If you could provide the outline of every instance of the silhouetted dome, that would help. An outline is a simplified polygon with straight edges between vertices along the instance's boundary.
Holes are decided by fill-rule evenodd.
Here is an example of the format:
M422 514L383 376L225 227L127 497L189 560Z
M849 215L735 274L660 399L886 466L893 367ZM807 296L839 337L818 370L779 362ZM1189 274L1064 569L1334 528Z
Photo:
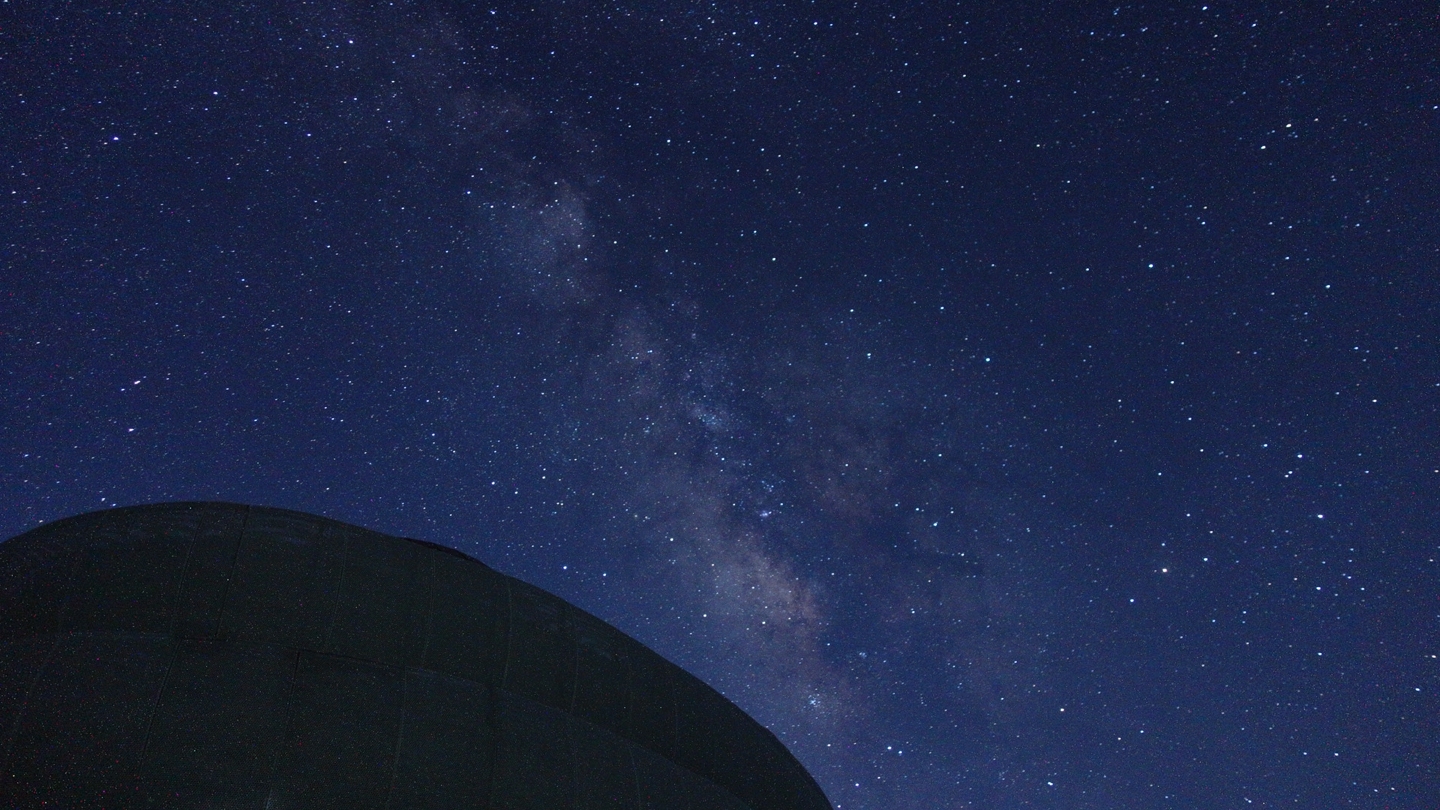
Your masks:
M614 628L555 597L452 550L291 511L215 503L186 503L115 509L50 523L0 545L0 807L486 808L692 810L830 810L822 791L776 738L712 689Z

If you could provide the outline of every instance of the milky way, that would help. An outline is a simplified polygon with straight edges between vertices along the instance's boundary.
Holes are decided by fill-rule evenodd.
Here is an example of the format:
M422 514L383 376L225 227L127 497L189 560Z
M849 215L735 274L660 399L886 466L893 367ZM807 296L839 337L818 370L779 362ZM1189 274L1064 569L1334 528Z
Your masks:
M0 528L6 536L74 512L163 499L224 499L294 508L453 546L578 604L696 673L777 733L841 808L1435 807L1440 791L1429 752L1437 736L1437 392L1437 85L1433 25L1378 10L1219 7L965 8L951 4L621 5L545 1L534 5L312 3L193 8L155 3L28 5L3 27L3 389L0 405Z

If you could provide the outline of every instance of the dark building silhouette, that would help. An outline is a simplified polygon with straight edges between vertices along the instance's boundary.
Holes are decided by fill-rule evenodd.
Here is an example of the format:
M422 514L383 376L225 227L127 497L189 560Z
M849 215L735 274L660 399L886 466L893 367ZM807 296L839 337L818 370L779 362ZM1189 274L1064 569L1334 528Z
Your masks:
M831 810L818 786L776 738L718 693L624 634L544 591L497 572L458 552L301 513L220 503L185 503L114 509L50 523L0 545L0 807L337 808L534 808L538 810Z

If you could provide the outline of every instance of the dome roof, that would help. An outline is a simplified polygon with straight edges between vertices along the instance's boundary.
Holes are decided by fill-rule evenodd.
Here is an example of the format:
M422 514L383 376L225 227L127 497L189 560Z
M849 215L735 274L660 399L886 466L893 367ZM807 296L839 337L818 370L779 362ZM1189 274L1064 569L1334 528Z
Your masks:
M541 589L495 571L458 551L292 511L221 503L176 503L108 510L54 522L0 544L0 750L0 802L8 806L324 807L637 808L644 810L830 810L830 805L809 775L775 737L714 690L616 629Z

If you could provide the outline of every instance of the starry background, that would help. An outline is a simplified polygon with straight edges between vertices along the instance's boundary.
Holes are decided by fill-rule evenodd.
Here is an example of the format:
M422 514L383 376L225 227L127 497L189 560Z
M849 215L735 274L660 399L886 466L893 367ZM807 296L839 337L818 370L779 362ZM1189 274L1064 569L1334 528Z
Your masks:
M648 3L36 2L0 7L0 535L99 507L176 499L222 499L295 508L456 547L589 609L699 675L778 733L841 808L1436 807L1440 802L1440 519L1440 349L1440 41L1434 9L1417 4L712 3L664 0Z

